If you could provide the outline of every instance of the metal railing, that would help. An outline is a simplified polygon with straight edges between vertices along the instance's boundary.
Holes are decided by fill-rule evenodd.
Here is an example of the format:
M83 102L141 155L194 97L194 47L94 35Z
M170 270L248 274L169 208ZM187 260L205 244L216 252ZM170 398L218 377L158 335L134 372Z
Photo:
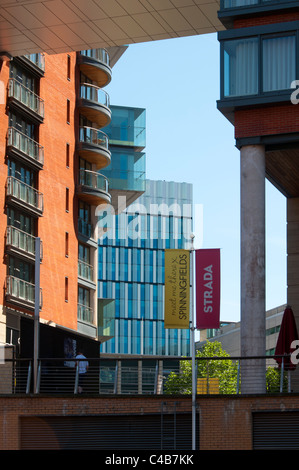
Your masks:
M109 54L108 53L106 49L102 48L95 48L97 49L82 50L81 49L80 54L84 56L89 57L105 64L109 66L110 60Z
M8 275L6 278L6 296L9 300L14 299L19 302L22 303L22 302L33 307L35 302L35 284L26 281L22 279L18 278L14 276ZM42 289L40 289L40 306L42 306Z
M39 359L38 366L37 388L33 391L33 360L29 359L16 360L10 359L0 362L0 394L33 393L46 394L78 394L83 387L82 393L96 395L110 394L181 395L191 395L191 371L186 377L186 363L191 363L191 359L159 357L155 358L126 359L88 358L89 367L87 372L84 376L84 383L81 383L82 377L79 373L79 364L81 360L73 358L51 358ZM278 368L273 357L268 357L260 358L197 358L197 396L216 395L280 394L299 393L299 373L286 371L284 367ZM265 388L261 391L256 372L257 359L263 363L265 380ZM249 373L246 377L244 383L243 371L244 365ZM173 385L176 378L176 387Z
M79 141L84 143L93 145L99 148L104 148L108 152L109 142L108 136L105 133L98 129L91 127L85 126L81 126L79 129Z
M7 179L6 191L6 195L13 197L31 206L41 212L43 211L43 194L34 188L21 181L14 177L10 176Z
M42 53L34 53L30 54L25 54L24 57L26 58L31 62L37 67L44 72L45 70L45 55Z
M42 118L44 117L44 100L42 99L35 93L31 90L15 79L10 79L9 81L8 96L15 99L24 105L28 108L36 113Z
M78 276L89 281L93 282L94 280L94 269L92 265L87 263L84 261L79 259L78 262Z
M82 304L78 303L77 308L77 316L78 320L83 322L86 323L93 324L94 314L93 308L87 305Z
M18 150L22 152L33 160L42 165L44 164L44 148L40 144L19 131L13 127L8 127L8 141L7 145L13 147Z
M107 193L109 192L109 182L107 178L103 175L100 173L94 171L82 169L80 169L79 178L79 184L94 189L94 190L103 191Z
M7 226L6 231L6 246L11 246L26 253L30 255L35 256L35 245L36 237L15 227L11 226ZM41 251L41 260L42 258L42 250ZM42 248L42 244L41 247Z
M87 100L92 101L98 104L104 105L105 107L109 108L110 104L110 99L108 93L99 87L95 85L86 83L84 83L80 85L80 97Z

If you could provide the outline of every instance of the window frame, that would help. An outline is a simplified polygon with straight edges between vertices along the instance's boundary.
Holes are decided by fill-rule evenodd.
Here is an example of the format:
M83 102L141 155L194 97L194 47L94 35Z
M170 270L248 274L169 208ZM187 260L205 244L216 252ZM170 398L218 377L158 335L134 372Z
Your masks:
M288 101L292 92L291 88L285 90L263 91L263 58L262 45L264 39L275 38L294 35L295 39L296 77L299 77L299 45L299 21L285 23L275 24L236 29L227 31L222 31L218 33L218 39L220 43L220 103L230 103L234 106L242 105L255 104L280 101ZM239 40L254 37L258 38L258 94L244 95L224 96L225 86L224 80L225 76L224 61L224 45L226 41Z

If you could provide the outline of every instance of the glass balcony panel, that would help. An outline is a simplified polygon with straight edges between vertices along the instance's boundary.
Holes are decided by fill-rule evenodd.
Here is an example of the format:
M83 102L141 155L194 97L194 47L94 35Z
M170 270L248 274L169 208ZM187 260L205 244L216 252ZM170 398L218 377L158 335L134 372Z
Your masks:
M112 190L145 191L146 161L145 153L141 152L134 152L133 149L129 149L120 150L116 148L113 148L112 153L111 164L106 168L100 171L109 179L109 189Z
M78 260L78 276L89 281L93 282L94 275L93 274L93 266L87 263L82 260Z
M37 142L27 136L11 126L8 130L8 145L13 147L19 150L39 163L42 164L44 163L44 148Z
M81 169L80 172L80 180L79 184L85 186L108 193L109 188L108 186L108 182L107 178L103 175L97 172L92 171L83 169Z
M35 237L23 231L11 226L7 226L6 236L7 234L6 243L7 245L11 245L16 248L30 254L35 255Z
M109 95L102 89L101 88L91 84L87 84L85 83L80 85L80 97L83 99L89 100L94 102L105 106L108 107L110 106L110 102Z
M101 48L96 48L98 49L94 49L84 50L80 51L80 54L94 59L104 63L109 66L110 60L108 52L105 49Z
M93 324L93 310L90 306L81 304L78 304L78 320L82 321L83 322Z
M16 80L14 79L10 79L9 84L9 96L15 99L31 110L38 114L42 119L44 116L44 101L37 95L32 91Z
M13 276L8 276L6 286L6 293L7 295L17 299L23 300L30 303L34 304L35 298L35 285L21 279L17 278Z
M31 54L27 54L23 56L25 57L29 60L36 66L40 69L40 70L45 71L45 58L44 54L40 53L35 53Z
M110 144L127 146L140 148L144 148L146 144L146 127L145 123L146 117L146 113L145 109L139 108L132 108L117 106L111 106L113 118L111 122L104 130L109 138Z
M98 147L102 147L108 150L109 142L108 136L105 133L98 129L84 126L82 126L79 130L79 138L80 142L87 143L94 145Z
M7 182L7 196L12 196L41 211L43 210L43 195L38 191L34 188L13 177L8 177Z

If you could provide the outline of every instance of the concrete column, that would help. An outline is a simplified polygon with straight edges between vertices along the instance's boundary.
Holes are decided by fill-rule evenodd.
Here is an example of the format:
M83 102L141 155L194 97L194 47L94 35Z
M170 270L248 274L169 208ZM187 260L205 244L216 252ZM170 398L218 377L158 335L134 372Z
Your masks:
M241 273L241 356L265 356L265 148L261 145L242 146L241 153ZM265 360L256 360L242 361L241 376L241 387L242 393L265 393Z

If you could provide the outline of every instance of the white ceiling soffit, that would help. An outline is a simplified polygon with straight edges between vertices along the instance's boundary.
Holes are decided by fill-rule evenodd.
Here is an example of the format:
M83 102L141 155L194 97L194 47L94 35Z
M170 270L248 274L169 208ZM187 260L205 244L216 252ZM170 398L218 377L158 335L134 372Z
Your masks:
M220 0L42 0L0 0L0 51L5 51L14 56L37 52L45 52L49 54L67 52L100 47L111 47L164 39L196 35L214 32L224 29L217 17Z

